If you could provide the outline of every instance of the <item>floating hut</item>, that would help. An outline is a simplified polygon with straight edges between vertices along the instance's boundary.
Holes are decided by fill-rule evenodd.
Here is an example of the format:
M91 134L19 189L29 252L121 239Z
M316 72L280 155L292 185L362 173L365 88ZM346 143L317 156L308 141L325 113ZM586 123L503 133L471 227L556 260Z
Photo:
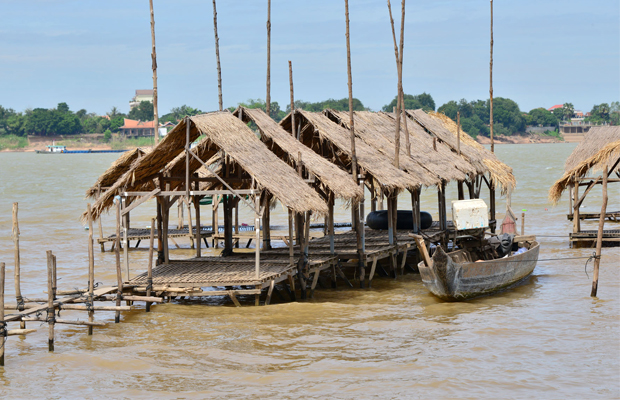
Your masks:
M605 211L601 213L580 213L580 208L589 192L598 184L602 185L605 192L607 183L615 183L620 182L620 127L612 126L599 126L591 128L586 134L583 141L577 146L566 161L563 176L552 185L548 196L552 202L557 203L565 190L569 190L569 212L566 217L573 222L573 231L569 234L571 247L592 247L597 238L598 230L584 230L581 225L582 221L592 219L602 221L617 222L620 215L620 211ZM602 246L620 246L620 229L602 229ZM602 171L601 175L595 178L596 174L592 175L594 171ZM580 187L585 187L584 193L580 194ZM609 178L613 174L617 175L616 179Z

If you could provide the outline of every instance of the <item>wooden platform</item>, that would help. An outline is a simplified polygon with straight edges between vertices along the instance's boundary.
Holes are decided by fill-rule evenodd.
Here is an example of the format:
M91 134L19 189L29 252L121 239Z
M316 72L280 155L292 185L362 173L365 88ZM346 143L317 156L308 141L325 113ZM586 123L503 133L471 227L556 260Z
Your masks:
M137 248L142 240L150 240L150 229L144 228L130 228L128 231L128 236L127 238L129 242L136 242L135 248ZM179 245L173 240L176 238L182 238L184 237L193 240L194 238L193 232L190 234L189 229L187 227L180 229L168 229L168 237L179 249ZM110 251L114 251L114 245L116 238L116 233L103 238L98 238L97 241L101 246L101 252L105 251L104 244L110 242L114 243ZM212 236L211 227L207 227L203 226L201 230L201 238L206 241L205 239ZM155 238L157 238L157 230L155 230ZM123 239L123 234L121 231L121 242Z
M570 233L569 238L571 247L581 248L586 247L594 247L596 244L598 230L583 230L577 233ZM604 230L602 242L603 247L615 247L620 246L620 229L616 229L614 230Z
M600 220L600 213L579 213L579 220ZM615 211L613 212L606 212L605 217L606 221L616 222L620 222L620 211ZM573 213L567 215L567 219L572 221L574 217Z

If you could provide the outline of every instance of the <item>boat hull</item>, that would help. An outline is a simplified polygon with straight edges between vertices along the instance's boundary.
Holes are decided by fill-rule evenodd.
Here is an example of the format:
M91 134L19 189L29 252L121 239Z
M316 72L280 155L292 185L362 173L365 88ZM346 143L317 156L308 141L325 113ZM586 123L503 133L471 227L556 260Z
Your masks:
M460 263L456 262L439 247L432 258L432 264L429 268L424 262L419 263L419 269L424 285L436 296L444 300L453 301L459 301L496 292L520 281L530 275L536 266L539 254L539 246L538 242L532 242L529 250L519 254L504 258L477 262L466 262Z

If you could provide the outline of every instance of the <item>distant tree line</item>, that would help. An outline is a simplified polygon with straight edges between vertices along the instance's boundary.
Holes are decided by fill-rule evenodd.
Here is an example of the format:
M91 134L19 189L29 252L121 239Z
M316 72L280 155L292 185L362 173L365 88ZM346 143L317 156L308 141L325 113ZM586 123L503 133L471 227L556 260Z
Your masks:
M86 112L85 108L73 113L64 102L51 109L37 108L20 112L0 106L0 135L14 135L18 136L33 135L49 136L54 135L70 135L84 133L105 133L109 139L111 132L117 132L124 123L124 118L145 121L153 121L153 104L148 101L143 101L127 114L121 113L115 106L104 116ZM569 102L551 112L543 108L536 108L526 113L521 111L517 103L511 99L498 97L494 101L494 133L500 135L523 134L527 126L548 126L557 128L562 121L569 121L574 115L574 106ZM462 99L458 102L453 100L441 105L437 110L455 121L459 111L462 130L474 137L478 135L489 136L490 111L489 100L477 100L469 101ZM620 125L620 101L595 105L585 121L589 123ZM294 107L317 113L327 109L342 111L349 111L348 98L311 102L297 100ZM428 92L416 95L404 94L405 109L422 109L426 111L435 111L436 103ZM204 113L199 109L184 105L173 109L159 118L160 123L170 122L175 123L185 117ZM277 123L290 112L290 104L283 110L277 102L271 102L270 115ZM266 102L261 99L250 99L237 105L253 109L257 108L266 111ZM353 111L368 110L359 99L353 98ZM383 106L381 110L391 113L396 106L396 96L390 103ZM237 107L228 107L232 111Z

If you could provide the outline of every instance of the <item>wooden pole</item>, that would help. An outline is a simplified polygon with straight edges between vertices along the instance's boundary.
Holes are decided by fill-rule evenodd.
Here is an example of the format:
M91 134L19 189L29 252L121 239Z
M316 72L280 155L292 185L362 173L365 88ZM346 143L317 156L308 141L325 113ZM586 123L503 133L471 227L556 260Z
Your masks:
M398 77L397 96L397 103L395 113L395 155L394 164L398 169L399 165L400 141L400 115L402 111L402 105L401 100L405 97L400 95L403 91L402 86L402 63L404 40L404 28L405 6L405 0L401 1L402 10L400 38L400 51L396 39L394 21L392 16L390 0L387 1L393 37L395 56Z
M256 193L255 198L255 230L256 234L255 251L255 278L258 280L260 276L260 221L261 217L260 212L260 195ZM264 195L267 196L267 194Z
M117 289L116 306L120 306L121 304L122 293L123 283L121 266L120 253L120 237L121 215L121 204L120 197L117 197L116 202L116 238L115 253L116 263L117 285L118 285ZM117 311L115 317L115 323L120 323L120 311Z
M201 231L200 200L198 196L194 196L194 202L196 218L195 240L196 246L196 257L201 257Z
M457 151L459 156L461 155L460 144L460 111L457 111Z
M300 133L296 133L295 116L294 96L293 77L292 67L292 63L289 59L288 63L289 67L289 75L290 97L291 120L291 132L292 136L298 140L300 139Z
M48 286L48 297L47 320L49 328L48 343L48 351L54 351L54 336L55 314L54 300L53 279L53 256L52 251L47 250L47 264Z
M149 253L147 275L147 281L146 296L149 297L151 296L152 286L153 286L152 277L153 252L154 248L154 231L155 219L151 219L150 239L149 246ZM151 302L146 302L146 312L150 312Z
M88 304L92 307L94 300L94 254L93 229L93 224L92 215L91 204L87 204L87 213L89 229L88 242L89 267L88 284ZM94 322L94 313L93 309L88 311L89 322ZM93 327L89 325L88 330L88 335L93 335Z
M406 113L406 109L404 101L404 92L405 91L401 92L401 103L403 123L404 129L405 139L405 143L407 154L410 158L411 156L411 149L410 138L408 128L408 122Z
M604 224L606 213L608 198L607 190L608 178L608 167L606 166L603 172L603 185L602 183L603 196L598 228L596 246L596 250L594 264L593 282L592 283L591 297L596 297L597 295L599 272L600 261L602 245L602 239L604 231Z
M580 232L580 213L579 209L581 203L578 202L579 198L579 182L575 180L574 189L574 196L575 202L573 208L573 233L577 233Z
M98 224L99 234L99 238L103 240L103 229L102 225L101 216L99 216L97 220ZM101 185L98 185L97 194L97 199L99 199L101 195ZM101 252L105 252L105 246L103 241L101 241L100 246L100 248Z
M4 300L5 278L5 264L3 261L0 265L0 339L2 342L0 346L0 366L5 366L5 349L7 333L6 323L4 320L5 315L4 308Z
M218 79L218 91L219 111L223 111L222 85L221 72L220 58L219 51L219 40L217 30L217 17L216 4L216 0L213 0L213 11L214 27L215 45L217 65Z
M129 214L127 213L123 218L122 222L123 230L123 250L124 262L127 275L128 282L130 278L129 263L129 257L128 253L130 244L128 237L128 228L129 222L128 218ZM121 201L123 211L127 206L125 197L123 197Z
M351 171L353 179L356 184L358 183L358 174L357 159L355 143L355 131L353 109L352 78L351 65L350 34L350 27L348 0L345 0L346 37L347 57L347 65L349 104L349 119L351 146ZM353 202L352 206L354 219L353 220L356 236L358 259L358 268L361 274L364 267L363 264L363 251L362 230L365 227L359 223L360 218L359 213L360 208L358 202ZM364 284L363 280L360 280L360 285L363 289Z
M493 36L493 0L490 0L490 13L491 17L490 24L490 77L490 130L491 148L491 152L494 152L494 144L493 121L493 79L492 75L493 69L493 43L494 45Z
M270 60L271 26L270 14L271 8L271 0L268 0L267 21L266 28L267 26L267 67L266 90L266 111L267 115L271 117L270 110L270 104L271 100L270 91Z
M19 240L20 233L18 219L18 204L16 201L13 205L13 220L12 233L14 244L14 252L15 268L14 273L15 295L18 308L19 311L23 311L24 307L24 302L21 291L21 262ZM25 329L26 325L24 321L20 321L20 329Z
M525 235L524 231L525 223L525 214L526 213L522 212L521 230L521 235Z
M271 249L270 224L270 199L272 196L266 193L264 199L264 208L262 217L263 231L263 249ZM238 208L238 202L237 205ZM238 229L238 224L237 227Z
M152 47L152 59L153 81L153 99L154 121L154 142L156 146L159 142L159 133L158 129L159 125L158 114L158 100L157 77L156 47L155 42L155 26L153 4L153 0L149 0L150 6L151 29Z

